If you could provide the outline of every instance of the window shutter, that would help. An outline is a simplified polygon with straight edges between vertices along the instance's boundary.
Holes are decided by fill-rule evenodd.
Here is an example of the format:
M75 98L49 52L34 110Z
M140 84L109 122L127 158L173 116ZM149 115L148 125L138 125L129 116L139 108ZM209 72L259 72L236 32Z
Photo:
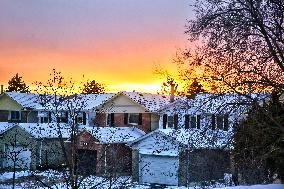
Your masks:
M185 115L185 129L189 129L189 115Z
M128 123L128 113L124 113L124 124L127 125Z
M197 124L197 129L200 129L201 121L201 115L197 115L197 122L196 126Z
M177 129L178 127L178 114L174 114L174 129Z
M63 122L68 123L68 112L65 112L65 121Z
M142 113L139 113L139 118L138 125L142 125Z
M224 130L227 131L228 131L229 124L228 117L229 117L228 114L225 114L224 117Z
M163 117L163 129L166 129L167 127L167 114L164 114Z
M110 120L111 118L110 122L110 126L114 126L114 113L111 113L110 117L111 116Z
M86 114L87 113L83 112L83 125L86 125Z
M215 130L216 125L215 122L215 116L216 115L212 114L211 123L211 129L214 130Z

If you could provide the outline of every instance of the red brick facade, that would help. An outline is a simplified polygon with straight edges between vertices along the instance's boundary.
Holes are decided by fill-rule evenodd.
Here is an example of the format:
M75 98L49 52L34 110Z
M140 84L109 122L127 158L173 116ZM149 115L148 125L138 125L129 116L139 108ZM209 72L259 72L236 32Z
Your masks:
M92 135L85 131L84 131L80 133L78 140L78 150L89 150L96 151L96 159L92 160L90 160L90 165L87 166L95 166L95 170L97 175L110 174L120 174L131 175L132 159L131 149L124 144L102 144L97 141Z
M124 120L125 116L125 114L123 113L114 113L114 127L130 127L134 126L142 130L146 133L152 132L151 131L151 113L142 113L142 125L135 125L125 124ZM107 114L105 113L97 113L95 120L95 126L102 127L106 127L107 125L106 121L107 119Z

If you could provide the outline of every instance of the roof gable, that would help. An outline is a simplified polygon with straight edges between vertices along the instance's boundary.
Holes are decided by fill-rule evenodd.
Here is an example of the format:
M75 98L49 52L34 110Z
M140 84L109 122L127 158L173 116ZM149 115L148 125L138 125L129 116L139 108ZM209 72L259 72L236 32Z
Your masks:
M8 94L4 93L0 96L0 110L17 111L22 110L24 107L18 102L14 99L9 96Z

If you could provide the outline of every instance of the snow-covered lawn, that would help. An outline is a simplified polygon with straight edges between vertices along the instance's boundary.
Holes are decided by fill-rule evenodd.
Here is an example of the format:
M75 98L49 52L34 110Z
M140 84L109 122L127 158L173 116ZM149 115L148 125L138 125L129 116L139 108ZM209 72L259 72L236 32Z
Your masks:
M16 185L15 189L25 189L29 188L42 189L46 188L38 183L31 177L33 174L39 177L50 186L55 189L67 189L67 187L63 181L63 174L56 171L52 171L48 170L43 172L33 172L33 173L26 171L22 171L16 172ZM139 189L149 189L152 187L149 185L139 185L131 182L131 177L120 177L114 180L110 181L102 177L91 176L86 178L82 181L81 188L89 188L108 189L111 183L112 188L116 188L116 189L120 188ZM226 187L221 185L211 186L206 187L207 189L211 188L234 189L284 189L284 184L268 184L266 185L240 186ZM8 189L12 188L11 181L13 177L13 172L8 172L0 174L0 189ZM185 187L169 186L165 188L168 189L202 189L199 187Z

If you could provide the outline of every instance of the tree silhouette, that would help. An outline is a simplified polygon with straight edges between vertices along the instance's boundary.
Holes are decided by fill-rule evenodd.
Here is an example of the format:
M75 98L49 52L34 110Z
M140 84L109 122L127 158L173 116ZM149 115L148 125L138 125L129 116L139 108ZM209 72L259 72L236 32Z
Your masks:
M5 91L9 92L13 92L28 93L30 92L29 88L23 80L21 76L20 77L18 73L13 77L12 78L12 79L8 81L8 85L9 85L7 90Z
M90 81L87 82L87 83L83 85L84 87L82 91L82 94L101 94L105 93L105 85L101 83L99 83L94 80Z

